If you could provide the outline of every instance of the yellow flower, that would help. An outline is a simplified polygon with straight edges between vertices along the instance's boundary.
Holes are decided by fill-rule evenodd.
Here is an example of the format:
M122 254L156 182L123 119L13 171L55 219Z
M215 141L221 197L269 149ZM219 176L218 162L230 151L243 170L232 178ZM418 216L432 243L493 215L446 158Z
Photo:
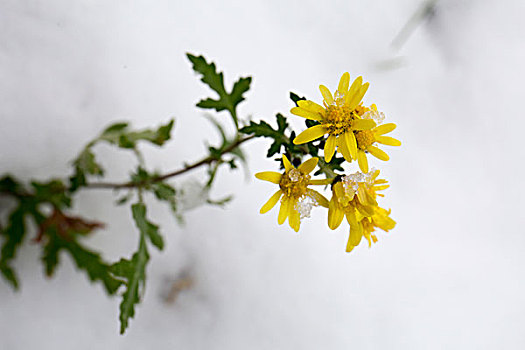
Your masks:
M386 154L373 145L376 142L392 145L400 145L400 141L382 135L394 129L396 124L388 124L378 127L374 118L381 122L384 115L377 111L377 107L373 104L370 108L362 106L361 101L368 88L369 83L363 83L362 77L357 77L349 88L350 76L347 72L342 75L337 89L333 96L328 88L323 85L319 86L323 99L323 106L309 100L298 101L298 107L291 108L291 113L308 119L317 121L320 123L305 130L294 139L294 144L303 144L317 139L328 134L324 150L325 161L329 162L337 150L347 161L358 160L362 172L368 172L368 166L365 152L369 152L380 159L385 160L389 158Z
M393 137L385 136L383 135L392 131L396 128L396 124L392 123L385 124L379 125L369 130L365 130L353 131L357 142L357 158L359 166L362 172L367 173L368 171L368 162L366 153L370 153L375 157L381 160L385 161L389 160L389 156L385 152L374 145L376 143L393 146L400 146L401 142ZM376 105L372 104L370 108L363 114L363 119L374 119L380 122L385 118L382 113L378 112Z
M289 226L297 232L300 227L300 221L302 217L308 217L310 213L311 207L319 205L328 208L328 200L320 193L307 187L310 185L327 185L326 180L312 180L310 174L315 168L319 158L311 158L300 165L296 168L291 164L287 157L283 154L282 159L285 170L283 174L271 171L262 172L255 174L256 178L274 183L279 185L280 189L272 195L268 201L263 206L260 211L261 215L272 209L281 198L281 203L278 218L278 223L283 224L288 217Z
M337 228L345 216L350 226L350 233L346 251L351 252L353 248L359 244L363 236L368 240L369 246L377 241L377 237L371 233L378 227L385 231L387 231L395 227L395 221L389 217L390 212L378 206L376 198L383 195L376 192L389 187L386 180L378 179L379 171L377 170L364 174L357 172L357 173L343 177L341 181L336 182L332 187L333 195L329 204L328 219L328 225L333 230Z

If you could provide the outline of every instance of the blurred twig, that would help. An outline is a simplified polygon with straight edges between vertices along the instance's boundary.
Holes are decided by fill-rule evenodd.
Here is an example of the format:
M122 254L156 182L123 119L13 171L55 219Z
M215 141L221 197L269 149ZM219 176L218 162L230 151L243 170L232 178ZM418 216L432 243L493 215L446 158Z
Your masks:
M194 281L192 277L188 271L184 271L173 281L169 281L169 288L163 297L164 301L169 304L173 304L176 300L179 294L183 291L189 289L194 285Z
M391 41L391 47L397 50L401 49L406 43L410 37L415 31L422 22L433 17L435 14L436 6L439 0L427 0L422 3L401 29L395 38Z

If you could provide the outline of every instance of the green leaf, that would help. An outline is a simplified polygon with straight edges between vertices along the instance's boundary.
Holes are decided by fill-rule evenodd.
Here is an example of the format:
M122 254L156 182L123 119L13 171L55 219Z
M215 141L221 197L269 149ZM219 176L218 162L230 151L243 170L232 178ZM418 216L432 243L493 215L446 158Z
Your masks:
M129 125L129 123L125 122L118 122L116 123L111 125L105 129L102 133L102 135L106 137L110 137L110 135L120 135Z
M111 266L111 271L115 276L120 277L125 280L126 287L127 287L122 296L122 300L120 306L120 314L119 318L121 323L120 332L123 335L129 324L129 319L134 317L135 313L135 305L140 302L140 297L144 290L146 278L146 266L149 260L149 256L143 233L142 233L138 250L133 255L131 260L123 259Z
M15 257L18 249L24 238L26 232L25 217L27 210L27 206L25 202L21 201L18 207L11 212L8 221L8 225L2 233L5 238L5 240L0 251L0 271L5 279L11 284L14 289L17 289L19 284L15 272L9 264Z
M194 71L202 75L201 81L208 85L213 90L218 94L219 98L217 99L208 98L197 103L198 107L206 109L214 109L218 112L225 110L229 111L233 119L236 126L238 125L236 110L237 105L244 100L243 94L249 90L251 82L251 77L241 78L234 83L231 93L228 93L224 85L224 78L222 72L218 72L214 63L208 63L203 56L198 56L198 57L188 53L186 57L191 61Z
M59 253L62 247L57 241L56 239L50 239L45 245L43 249L42 262L43 260L46 275L49 277L53 276L58 265L60 260L59 257Z
M162 237L159 233L158 226L148 221L146 217L146 207L143 203L139 202L132 205L132 212L133 218L135 222L141 233L149 238L153 245L155 245L159 250L163 250L164 244Z
M68 251L79 269L84 270L88 275L91 281L99 281L103 283L108 294L112 295L116 292L122 283L122 282L114 278L110 273L110 266L103 261L99 254L89 250L78 243L74 241L68 241L61 238L61 243L64 247L66 251Z
M296 105L297 106L298 106L297 102L301 100L306 100L306 98L305 97L301 97L296 94L292 92L290 92L290 98Z
M281 146L290 143L290 139L284 135L288 125L286 118L280 113L276 115L277 123L278 126L276 130L265 121L261 121L258 123L251 121L249 125L244 127L239 130L241 133L248 134L252 134L258 137L264 137L271 138L275 141L271 145L268 151L267 157L270 157L280 152Z
M172 199L173 199L176 194L176 190L171 186L165 183L160 182L162 183L157 183L153 185L153 191L156 197L160 200L164 200L168 201Z
M131 149L135 148L138 141L147 141L156 145L161 146L171 138L171 131L175 121L172 119L166 124L161 126L155 130L147 129L139 131L130 131L127 123L121 123L115 124L109 127L100 135L98 139L116 145L121 148Z
M146 186L151 179L153 177L143 168L139 166L135 174L134 172L131 176L131 180L133 183L146 184Z
M214 200L208 198L206 201L208 204L218 206L223 207L227 204L232 201L234 197L231 195L220 199Z
M45 267L47 276L53 275L59 262L59 255L62 250L67 251L75 263L78 269L85 271L92 282L99 281L104 285L106 292L110 295L114 295L123 282L111 276L110 265L104 262L99 254L90 250L73 240L64 238L57 234L54 229L50 229L45 232L48 240L44 247L44 253L42 257Z
M96 162L95 156L90 147L86 147L73 162L75 173L69 178L70 184L70 191L74 192L79 188L86 185L87 181L87 175L92 175L102 177L104 174L104 170L100 164Z
M103 168L95 161L95 156L93 152L92 152L90 148L86 148L81 152L79 156L74 162L75 167L84 173L92 175L103 176L104 172Z
M0 265L0 272L5 279L7 281L11 284L14 290L18 290L19 286L18 279L14 271L10 266L4 265Z
M251 76L246 78L241 78L236 82L234 84L232 91L230 95L230 100L234 108L241 102L246 99L242 95L250 89L251 80Z
M33 181L31 184L34 190L34 197L35 201L40 202L47 202L52 204L58 208L71 207L71 196L67 193L68 189L65 185L61 180L52 180L48 182L39 182Z
M319 157L318 165L319 169L313 174L315 175L324 174L328 177L332 177L336 174L335 171L344 171L344 170L341 164L345 162L344 158L342 157L338 157L334 156L329 163L325 163L324 157Z
M11 176L7 175L0 179L0 192L15 194L19 193L22 189L22 186L14 179Z
M179 219L177 216L179 214L178 211L177 200L176 196L177 192L173 187L166 183L162 182L159 182L152 185L152 190L157 199L168 202L173 213Z

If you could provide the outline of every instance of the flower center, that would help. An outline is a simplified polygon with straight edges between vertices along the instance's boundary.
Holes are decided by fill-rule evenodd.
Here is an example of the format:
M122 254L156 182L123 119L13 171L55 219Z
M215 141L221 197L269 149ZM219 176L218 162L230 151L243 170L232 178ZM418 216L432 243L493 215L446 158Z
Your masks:
M376 141L373 132L370 130L361 130L359 131L354 131L357 143L358 148L362 150L365 150Z
M352 121L354 118L353 113L346 106L331 105L327 107L323 120L323 124L327 127L329 133L333 135L337 135L341 134L345 132L351 128Z
M311 176L302 172L297 169L292 169L283 175L279 184L279 185L285 196L292 197L297 199L305 195L307 191L307 186Z

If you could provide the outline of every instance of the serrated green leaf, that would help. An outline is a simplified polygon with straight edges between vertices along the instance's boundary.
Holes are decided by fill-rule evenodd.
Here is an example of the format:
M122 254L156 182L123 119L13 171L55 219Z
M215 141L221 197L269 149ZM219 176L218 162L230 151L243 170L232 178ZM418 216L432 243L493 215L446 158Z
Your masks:
M98 140L106 141L119 147L129 149L135 148L138 141L147 141L159 146L161 146L170 139L172 130L174 123L173 119L166 124L161 126L155 130L147 129L139 131L133 131L129 130L129 125L126 123L121 123L113 125L108 128L99 136Z
M224 78L222 72L217 72L214 62L208 63L203 56L195 56L188 53L186 57L191 61L193 70L202 75L201 81L208 85L213 90L218 94L219 98L217 99L207 98L197 103L197 107L208 109L214 109L218 112L225 110L229 111L233 119L236 126L238 126L238 122L236 112L237 105L244 100L243 94L250 89L251 77L241 78L234 83L231 93L228 93L224 85Z
M104 170L95 160L95 156L92 151L87 147L79 156L74 162L74 165L84 173L101 176L104 174Z
M242 95L250 89L251 80L251 76L246 78L241 78L236 82L234 84L232 91L230 95L230 100L234 108L241 102L246 99Z
M136 172L131 175L131 180L134 184L135 183L147 184L150 179L151 181L152 176L143 168L139 166Z
M271 157L275 154L280 153L281 146L290 144L290 139L285 136L285 132L288 127L288 124L285 117L282 114L278 113L276 117L278 127L275 129L265 121L261 121L258 123L251 121L249 125L244 127L239 130L239 132L250 135L252 134L258 137L264 137L271 138L275 141L270 145L269 151L268 149L267 157Z
M18 207L12 211L9 217L7 226L2 233L5 239L0 252L0 270L5 279L10 283L14 289L17 289L19 284L15 273L10 264L11 260L15 258L17 251L23 240L26 232L25 218L27 211L27 207L25 202L21 201Z
M172 211L176 216L178 215L177 204L176 193L177 195L176 189L164 182L160 182L152 185L153 192L157 199L168 202Z
M163 250L164 244L162 237L159 233L158 229L159 227L147 220L146 215L146 207L143 203L139 202L132 205L132 215L137 227L139 228L140 232L149 238L152 244L156 246L159 250Z
M153 191L155 195L159 200L163 200L168 201L173 199L176 194L176 190L171 186L165 183L160 182L162 183L157 183L153 185Z
M58 208L71 207L71 198L68 193L68 189L65 185L61 180L52 180L48 182L38 182L34 181L30 183L34 190L34 197L35 201L40 202L47 202L52 204Z
M87 175L102 176L104 175L104 170L100 164L96 160L95 156L90 147L86 147L73 162L75 173L69 178L70 184L69 191L74 192L79 188L87 184Z
M58 244L56 239L50 239L45 245L43 249L42 262L43 260L46 275L49 277L53 276L56 269L59 263L59 252L62 247Z
M102 282L108 294L112 295L116 292L122 283L122 282L111 276L110 271L110 266L103 261L99 254L89 250L78 243L74 241L61 239L61 244L67 252L69 252L79 269L84 270L88 275L91 281L98 281Z
M332 177L336 174L335 171L344 171L343 167L340 165L345 162L344 158L340 157L334 156L329 163L326 163L323 157L319 157L318 165L319 169L313 174L316 175L324 174L328 177Z
M66 239L57 233L56 227L51 226L46 229L45 235L47 240L44 246L42 260L44 263L46 275L50 277L53 275L60 261L60 251L67 251L75 263L77 268L84 271L92 282L100 282L104 285L106 292L110 295L114 294L118 289L122 283L111 275L110 270L110 265L104 262L99 254L83 246L78 242L72 239L74 232L69 232Z
M18 279L14 271L10 266L4 265L0 265L0 272L6 281L10 283L14 290L18 290L19 286Z
M15 194L20 192L22 188L22 187L14 178L9 175L7 175L0 179L0 192L3 192Z
M102 135L106 136L114 134L120 135L120 133L128 127L129 123L125 122L118 122L116 123L111 125L105 129L102 133Z
M296 94L292 92L290 92L290 98L296 105L297 106L298 106L297 102L301 100L306 100L306 98L305 97L301 97Z
M120 313L119 318L121 323L120 332L122 335L128 327L130 319L134 317L135 313L135 305L140 302L140 297L144 289L146 278L146 266L149 260L149 256L146 245L145 237L142 233L138 250L133 255L131 259L132 260L122 259L111 267L111 271L114 275L124 279L127 287L122 296L122 300L120 304Z

